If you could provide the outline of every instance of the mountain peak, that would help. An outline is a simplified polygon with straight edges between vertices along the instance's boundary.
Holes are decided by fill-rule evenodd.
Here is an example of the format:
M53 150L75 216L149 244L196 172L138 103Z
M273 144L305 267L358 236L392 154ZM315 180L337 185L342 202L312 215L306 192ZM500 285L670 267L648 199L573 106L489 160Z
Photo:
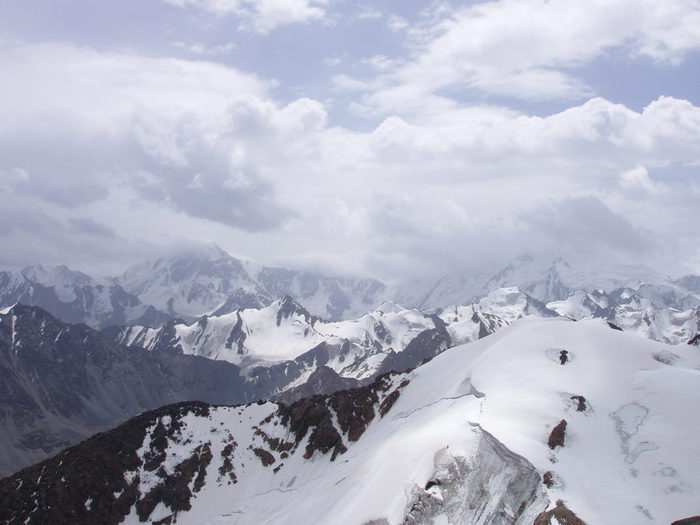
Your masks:
M307 310L290 296L286 295L278 301L279 306L278 308L276 324L279 326L282 320L290 317L291 315L296 314L303 316L308 322L311 322L312 317Z
M392 301L385 301L374 309L374 310L385 314L390 313L398 313L406 309Z
M55 286L80 286L88 284L92 282L92 278L82 272L72 270L63 264L55 267L38 265L24 267L19 273L27 280L41 284L48 287Z

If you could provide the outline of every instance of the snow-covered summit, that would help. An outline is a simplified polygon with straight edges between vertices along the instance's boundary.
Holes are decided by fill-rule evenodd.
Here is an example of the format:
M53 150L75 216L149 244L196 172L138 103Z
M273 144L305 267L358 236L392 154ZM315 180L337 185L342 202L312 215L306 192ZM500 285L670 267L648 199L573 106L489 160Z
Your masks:
M332 319L340 319L360 315L376 305L376 298L384 286L376 280L325 276L315 273L262 266L235 258L215 245L206 245L200 250L192 248L172 256L142 263L131 268L115 279L124 289L137 296L144 302L177 316L191 318L206 314L224 314L243 308L259 308L287 295L300 302L314 315Z

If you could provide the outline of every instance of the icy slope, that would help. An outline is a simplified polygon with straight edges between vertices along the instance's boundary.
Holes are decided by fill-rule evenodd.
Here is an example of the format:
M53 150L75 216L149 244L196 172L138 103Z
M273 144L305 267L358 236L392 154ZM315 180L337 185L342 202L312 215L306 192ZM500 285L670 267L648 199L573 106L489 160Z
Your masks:
M450 349L412 372L383 378L368 387L300 401L288 407L268 403L238 407L174 406L141 417L0 483L0 500L3 519L54 519L72 511L77 523L142 521L185 524L380 523L462 523L466 524L557 523L555 516L573 513L587 524L664 524L699 513L700 461L695 440L700 424L693 408L700 394L700 354L694 345L671 347L610 329L605 322L525 318L482 340ZM116 461L100 452L105 449L122 450Z

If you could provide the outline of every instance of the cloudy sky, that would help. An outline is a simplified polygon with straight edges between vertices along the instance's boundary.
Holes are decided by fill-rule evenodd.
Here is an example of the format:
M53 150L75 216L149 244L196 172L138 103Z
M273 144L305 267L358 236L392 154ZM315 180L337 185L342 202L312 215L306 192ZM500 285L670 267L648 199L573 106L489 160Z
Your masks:
M585 261L612 258L642 262L671 274L700 270L700 0L498 0L453 2L313 0L6 0L0 10L0 267L62 263L93 272L112 272L185 242L214 241L233 254L266 263L396 279L497 264L521 252Z

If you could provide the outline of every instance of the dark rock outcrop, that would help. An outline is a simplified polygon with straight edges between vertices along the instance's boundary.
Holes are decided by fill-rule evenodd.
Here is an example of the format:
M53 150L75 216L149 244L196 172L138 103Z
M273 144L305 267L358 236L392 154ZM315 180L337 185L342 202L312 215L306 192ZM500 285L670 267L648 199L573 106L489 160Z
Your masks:
M679 520L673 522L671 525L700 525L700 516L694 516L696 517L692 517Z
M382 374L390 372L403 372L414 368L426 360L431 359L446 349L451 345L451 339L449 334L445 328L436 328L425 330L416 336L406 347L403 351L396 353L390 351L381 365L378 374Z
M563 501L558 500L554 508L538 515L533 524L534 525L587 525L578 516L565 505Z
M566 420L561 420L553 429L548 439L548 444L549 448L553 450L559 447L563 447L565 444L567 424Z

